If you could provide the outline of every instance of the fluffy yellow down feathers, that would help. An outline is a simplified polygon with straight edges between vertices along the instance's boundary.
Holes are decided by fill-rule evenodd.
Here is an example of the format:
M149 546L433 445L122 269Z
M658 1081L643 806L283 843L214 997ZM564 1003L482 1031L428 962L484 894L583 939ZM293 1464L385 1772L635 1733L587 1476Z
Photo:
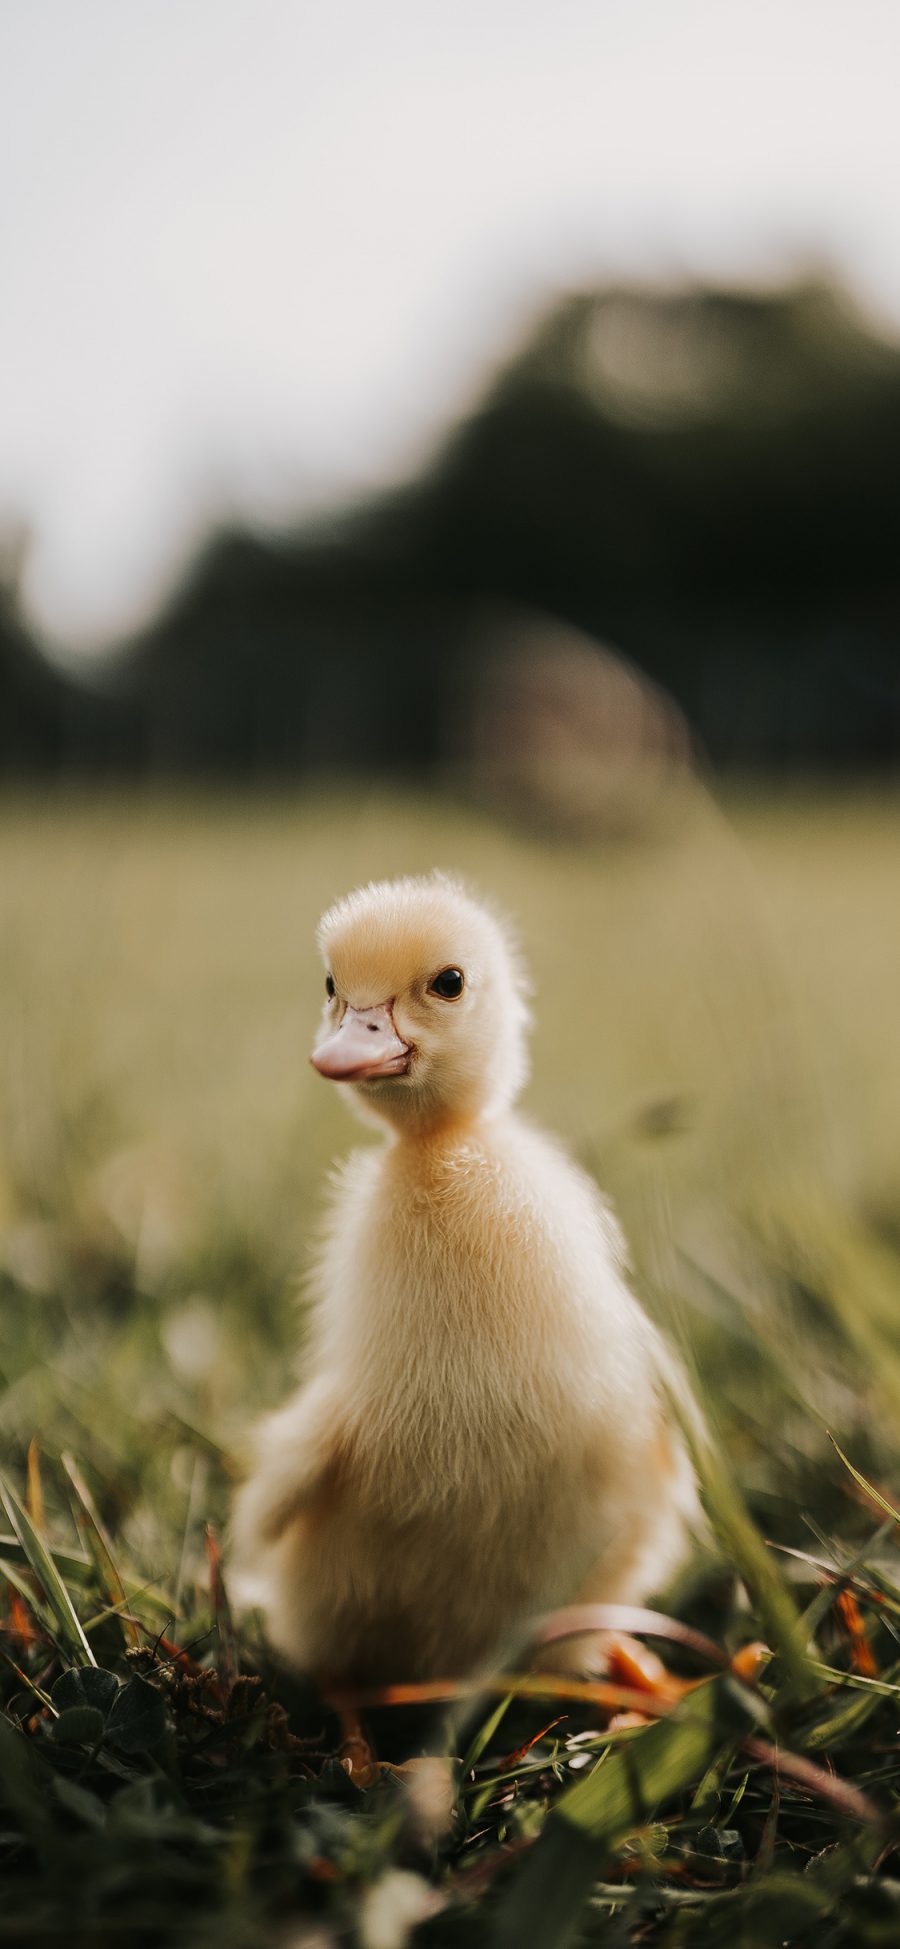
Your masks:
M619 1231L589 1178L511 1107L525 1077L527 1012L521 966L501 923L455 881L434 876L366 886L326 913L318 934L327 977L324 1021L312 1061L382 1125L385 1142L354 1154L340 1171L313 1279L314 1321L304 1384L257 1432L253 1467L235 1502L232 1555L236 1593L261 1607L273 1645L297 1666L354 1683L451 1676L480 1668L508 1652L534 1615L573 1601L637 1601L662 1585L683 1554L696 1512L695 1483L668 1405L673 1358L625 1283Z

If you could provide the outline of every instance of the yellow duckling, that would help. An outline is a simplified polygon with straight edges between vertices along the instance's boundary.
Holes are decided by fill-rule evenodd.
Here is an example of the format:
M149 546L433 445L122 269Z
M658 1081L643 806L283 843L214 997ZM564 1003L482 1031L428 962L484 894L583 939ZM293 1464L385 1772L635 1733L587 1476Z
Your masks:
M326 969L324 1022L311 1062L386 1129L386 1143L354 1154L341 1169L314 1277L314 1328L305 1384L258 1432L255 1466L236 1501L233 1546L238 1594L261 1605L273 1645L297 1666L356 1683L448 1676L472 1670L502 1650L533 1615L571 1601L637 1601L661 1586L684 1552L696 1505L693 1477L666 1401L672 1358L624 1281L620 1233L589 1178L511 1108L525 1078L527 1013L522 970L503 925L454 880L436 876L366 886L331 908L318 929Z

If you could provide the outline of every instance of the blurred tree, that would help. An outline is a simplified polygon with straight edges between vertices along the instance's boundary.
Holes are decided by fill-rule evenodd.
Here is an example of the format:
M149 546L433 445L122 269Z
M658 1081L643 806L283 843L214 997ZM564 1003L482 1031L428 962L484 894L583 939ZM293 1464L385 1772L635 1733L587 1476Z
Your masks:
M347 514L332 525L273 540L235 532L212 539L151 630L79 685L27 657L20 626L7 614L1 701L16 695L0 745L3 762L251 776L348 766L429 772L445 753L450 712L457 749L473 641L491 659L490 619L498 602L570 622L604 645L615 644L675 699L714 761L771 767L882 764L900 756L900 591L896 473L900 442L900 350L876 337L835 289L812 283L781 293L612 289L576 295L553 309L422 478Z

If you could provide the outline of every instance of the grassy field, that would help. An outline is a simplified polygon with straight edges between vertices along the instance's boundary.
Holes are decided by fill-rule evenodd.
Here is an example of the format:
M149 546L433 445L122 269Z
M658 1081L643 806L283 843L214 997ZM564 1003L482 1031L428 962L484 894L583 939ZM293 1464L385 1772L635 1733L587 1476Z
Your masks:
M896 1815L900 1573L887 1501L899 1491L896 1440L900 1379L900 800L883 794L733 800L723 811L698 788L653 835L570 847L495 825L454 804L345 791L259 802L7 799L0 807L0 1272L6 1612L0 1644L7 1710L0 1727L0 1845L6 1861L0 1940L250 1945L401 1944L417 1911L421 1943L474 1943L889 1944L900 1934ZM715 1445L707 1492L719 1552L670 1603L728 1659L752 1638L773 1652L751 1683L719 1673L675 1716L610 1736L598 1700L468 1700L450 1724L458 1796L449 1828L426 1836L404 1771L354 1772L323 1702L271 1670L251 1630L234 1634L217 1558L234 1456L255 1410L280 1398L299 1337L297 1292L329 1162L358 1139L342 1105L306 1065L322 985L311 934L324 904L363 878L439 865L460 869L514 915L535 980L531 1114L560 1133L612 1194L629 1238L639 1290L680 1343L706 1404ZM423 1727L382 1709L378 1747L393 1760L420 1749ZM80 1676L91 1659L125 1683Z

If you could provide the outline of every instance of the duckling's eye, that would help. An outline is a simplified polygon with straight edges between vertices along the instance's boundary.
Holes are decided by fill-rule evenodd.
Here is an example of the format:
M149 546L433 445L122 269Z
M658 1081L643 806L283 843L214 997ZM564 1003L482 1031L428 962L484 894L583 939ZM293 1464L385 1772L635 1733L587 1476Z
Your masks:
M325 983L326 993L329 999L334 998L335 992L335 984L332 975L330 973L326 974Z
M462 971L454 967L448 967L436 975L429 986L429 992L447 1000L457 1000L461 995L465 985Z

